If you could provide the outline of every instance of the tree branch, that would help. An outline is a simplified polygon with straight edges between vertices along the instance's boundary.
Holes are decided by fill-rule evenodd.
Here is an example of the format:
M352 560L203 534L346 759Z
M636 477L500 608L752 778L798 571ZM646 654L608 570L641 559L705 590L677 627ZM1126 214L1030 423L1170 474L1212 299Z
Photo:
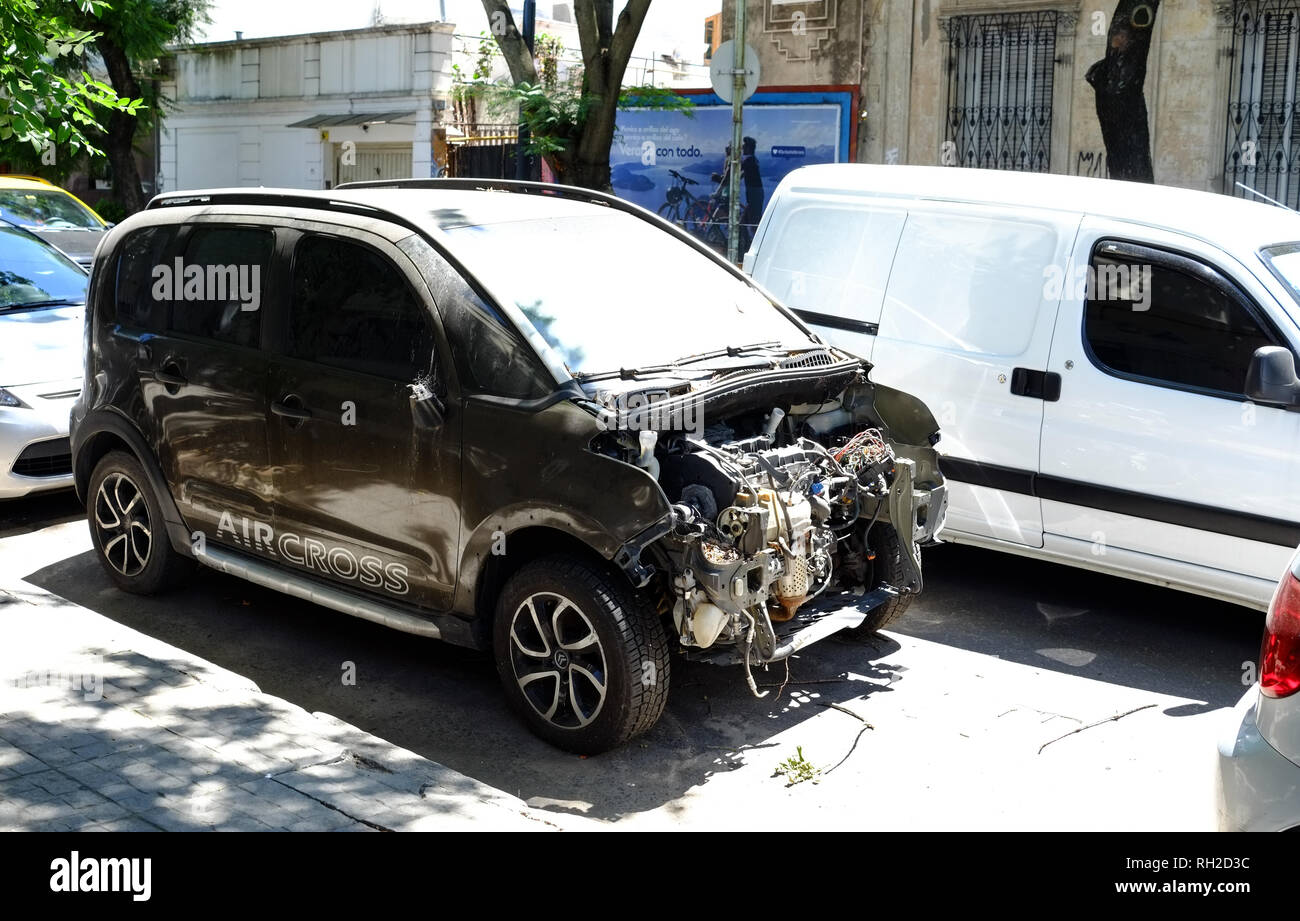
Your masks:
M600 44L603 49L609 47L613 33L613 0L595 0L594 5L599 33Z
M619 17L617 28L613 35L610 47L607 81L615 95L621 87L626 69L650 6L650 0L629 0Z
M515 84L525 83L534 84L539 82L534 59L516 25L506 0L481 0L489 21L489 28L493 33ZM493 23L501 18L498 14L503 14L505 25L504 34L498 34L492 27Z
M596 7L596 0L576 0L574 14L579 33L579 38L584 64L583 82L585 92L601 92L605 84L604 53L600 35L599 16Z

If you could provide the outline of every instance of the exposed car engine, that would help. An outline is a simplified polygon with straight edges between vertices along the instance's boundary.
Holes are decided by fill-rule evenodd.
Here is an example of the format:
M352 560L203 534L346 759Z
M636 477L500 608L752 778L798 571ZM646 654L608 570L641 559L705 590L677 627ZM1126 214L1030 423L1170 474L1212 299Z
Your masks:
M719 662L765 663L785 658L781 640L795 631L800 612L829 590L859 595L876 586L868 584L874 554L867 539L877 520L888 521L890 493L902 465L909 496L912 478L911 461L899 458L881 428L856 429L853 416L836 402L826 406L800 405L746 413L705 428L699 436L680 431L611 433L610 447L654 476L672 505L671 532L652 547L668 582L663 603L681 650L689 656ZM900 592L919 590L919 571L915 584L897 587ZM750 688L759 694L751 673Z

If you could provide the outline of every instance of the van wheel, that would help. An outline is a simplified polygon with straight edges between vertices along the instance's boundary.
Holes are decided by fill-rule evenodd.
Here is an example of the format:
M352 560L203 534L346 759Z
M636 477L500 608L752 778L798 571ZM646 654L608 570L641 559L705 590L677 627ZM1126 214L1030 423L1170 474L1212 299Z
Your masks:
M498 599L494 625L494 654L508 700L536 735L563 749L582 754L597 754L619 746L653 726L664 710L669 688L668 644L664 629L653 607L615 574L571 555L559 555L536 560L524 566L509 580Z
M104 456L95 467L90 479L86 503L88 521L96 554L105 571L120 589L137 594L153 594L176 584L193 571L193 562L174 551L167 534L160 505L138 460L127 452L113 451Z
M867 586L869 591L884 585L900 585L906 578L902 554L906 552L895 528L890 524L878 523L871 528L866 543L876 558L867 564ZM915 596L909 593L899 595L871 612L860 626L847 632L857 638L868 638L900 618L910 605Z

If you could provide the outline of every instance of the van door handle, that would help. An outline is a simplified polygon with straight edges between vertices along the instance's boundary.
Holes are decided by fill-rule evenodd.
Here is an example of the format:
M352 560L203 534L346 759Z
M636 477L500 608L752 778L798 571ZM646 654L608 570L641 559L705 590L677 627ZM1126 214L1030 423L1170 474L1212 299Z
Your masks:
M1011 394L1051 402L1059 401L1062 387L1062 378L1058 373L1038 371L1024 368L1015 368L1012 375L1011 386Z

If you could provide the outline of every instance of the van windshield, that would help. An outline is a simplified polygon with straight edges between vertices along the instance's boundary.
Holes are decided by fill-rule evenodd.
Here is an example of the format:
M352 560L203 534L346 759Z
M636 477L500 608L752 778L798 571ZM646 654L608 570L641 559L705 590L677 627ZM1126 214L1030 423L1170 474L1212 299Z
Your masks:
M614 211L459 226L448 231L466 265L497 298L517 305L574 376L666 363L696 354L749 343L775 341L788 348L807 348L812 340L756 289L670 234L640 219Z

